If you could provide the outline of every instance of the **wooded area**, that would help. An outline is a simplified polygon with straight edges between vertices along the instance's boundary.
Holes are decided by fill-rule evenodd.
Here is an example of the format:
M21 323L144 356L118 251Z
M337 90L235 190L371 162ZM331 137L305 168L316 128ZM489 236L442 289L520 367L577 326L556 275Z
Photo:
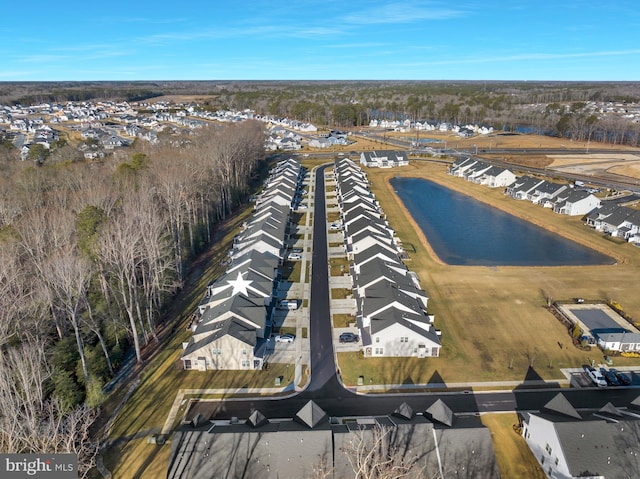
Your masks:
M156 146L143 145L129 155L113 156L102 162L79 162L38 166L14 161L2 161L0 187L0 399L3 409L0 419L0 452L79 452L83 475L92 464L98 446L87 435L103 397L103 388L130 354L141 363L145 345L157 341L156 330L162 313L174 293L182 287L189 263L211 239L214 226L246 198L252 179L264 160L264 136L262 124L250 121L224 128L210 127L187 137L166 137Z
M640 144L640 125L624 118L622 114L605 115L594 112L590 102L640 106L640 82L545 82L479 81L187 81L168 82L116 82L0 83L0 103L25 105L38 103L95 100L150 101L160 96L197 98L200 106L206 109L251 109L261 114L279 116L330 127L346 128L365 126L373 119L424 121L491 126L496 130L515 130L521 128L532 133L560 136L577 141L595 141L636 146Z

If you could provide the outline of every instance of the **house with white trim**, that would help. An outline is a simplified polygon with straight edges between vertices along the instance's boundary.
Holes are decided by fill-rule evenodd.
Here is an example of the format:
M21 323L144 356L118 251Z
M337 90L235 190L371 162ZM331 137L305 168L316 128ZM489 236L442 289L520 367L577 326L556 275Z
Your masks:
M409 164L407 153L402 151L384 150L382 151L371 151L361 152L360 161L361 165L369 167L388 168L406 166Z
M601 478L624 478L635 477L640 468L640 398L637 398L626 407L615 406L610 402L596 409L578 411L562 393L558 393L555 397L542 407L539 412L522 413L522 436L547 477L554 479Z
M554 213L563 214L571 216L585 215L597 208L601 207L601 200L591 193L585 190L581 190L571 189L571 190L563 192L557 196L553 207Z

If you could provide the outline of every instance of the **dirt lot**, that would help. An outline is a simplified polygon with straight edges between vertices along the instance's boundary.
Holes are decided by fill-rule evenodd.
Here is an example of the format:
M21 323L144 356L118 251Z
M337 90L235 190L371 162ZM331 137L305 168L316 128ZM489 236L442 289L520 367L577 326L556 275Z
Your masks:
M570 173L585 175L590 175L596 177L606 175L610 177L612 175L640 179L640 156L626 153L619 154L599 154L577 155L550 155L547 157L553 161L548 167L550 169Z
M617 169L608 172L626 176L640 177L637 169L633 168L629 171L623 170L618 172L617 167L623 168L628 160L640 160L637 156L624 153L638 150L631 147L591 142L577 142L562 138L539 135L527 135L523 134L498 132L487 135L464 139L451 132L421 132L418 137L436 140L442 143L435 144L436 147L443 147L445 141L447 148L474 150L477 146L479 154L489 159L504 159L515 164L539 168L561 166L565 163L589 163L604 155L566 155L556 156L540 154L530 151L525 155L507 154L503 153L493 154L483 152L484 149L510 148L521 148L526 150L545 149L563 149L570 150L577 149L592 150L602 148L617 148L621 153L609 157L612 161L612 166ZM387 132L385 136L415 139L415 133ZM613 162L613 158L619 158L620 162ZM592 172L597 175L597 169Z
M436 327L442 330L443 345L442 358L428 360L429 365L420 368L422 376L428 377L437 372L445 382L488 380L524 379L531 366L539 376L546 379L563 377L558 368L578 366L591 359L602 360L602 353L596 350L586 352L573 347L566 329L544 308L548 300L569 300L576 297L604 300L613 299L619 302L632 317L640 317L640 297L637 293L636 279L640 268L640 248L612 242L584 226L580 219L561 216L526 202L512 200L496 190L472 184L446 174L443 164L413 161L408 168L388 170L367 169L368 176L373 183L372 188L399 237L415 246L416 250L407 266L419 274L423 288L430 294L429 309L436 317ZM445 185L614 257L617 262L615 266L549 267L504 267L450 266L442 263L430 249L427 239L412 219L387 182L393 176L424 177ZM616 365L629 364L630 359L616 358Z

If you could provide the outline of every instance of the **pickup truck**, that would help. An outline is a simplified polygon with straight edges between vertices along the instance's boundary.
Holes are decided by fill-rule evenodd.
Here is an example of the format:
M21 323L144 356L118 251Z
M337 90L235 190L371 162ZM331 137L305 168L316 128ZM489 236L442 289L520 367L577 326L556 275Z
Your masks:
M607 387L607 383L601 373L594 368L589 366L584 366L583 369L588 376L595 385L599 387Z

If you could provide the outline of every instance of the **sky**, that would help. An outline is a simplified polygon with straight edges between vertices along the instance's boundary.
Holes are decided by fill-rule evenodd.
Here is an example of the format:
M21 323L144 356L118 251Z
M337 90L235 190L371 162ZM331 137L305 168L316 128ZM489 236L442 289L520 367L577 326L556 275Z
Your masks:
M640 81L640 7L637 0L513 0L509 2L494 0L449 1L323 0L228 0L186 1L111 0L107 2L33 0L4 10L0 18L0 81L189 80L497 80Z

